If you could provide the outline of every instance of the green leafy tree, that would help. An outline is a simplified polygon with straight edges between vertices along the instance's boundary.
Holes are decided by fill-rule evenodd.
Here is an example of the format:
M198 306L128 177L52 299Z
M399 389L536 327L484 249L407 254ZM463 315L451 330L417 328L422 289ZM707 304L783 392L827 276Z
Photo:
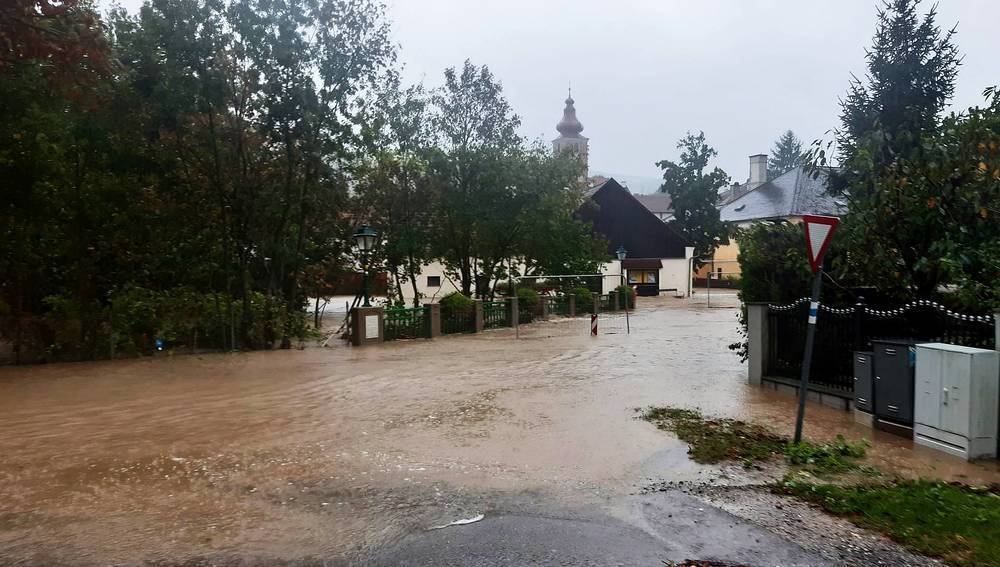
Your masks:
M489 280L505 255L499 251L507 245L506 239L498 239L495 231L488 229L502 217L508 225L516 215L509 201L512 157L523 142L515 131L521 122L503 95L502 86L485 66L477 67L467 60L461 69L449 68L445 70L445 83L433 96L434 111L432 122L437 139L437 148L429 155L429 164L439 198L435 212L434 252L456 276L465 295L472 295L476 281Z
M768 178L773 179L794 168L804 164L805 160L805 154L802 143L791 130L788 130L779 137L771 151L771 155L768 164Z
M710 159L718 153L705 142L704 131L694 135L689 132L676 146L682 150L679 163L665 160L656 163L663 171L663 183L659 191L670 194L675 216L674 224L695 248L695 257L702 260L709 258L719 246L728 243L730 229L722 220L717 207L718 189L728 183L730 177L717 166L706 172Z

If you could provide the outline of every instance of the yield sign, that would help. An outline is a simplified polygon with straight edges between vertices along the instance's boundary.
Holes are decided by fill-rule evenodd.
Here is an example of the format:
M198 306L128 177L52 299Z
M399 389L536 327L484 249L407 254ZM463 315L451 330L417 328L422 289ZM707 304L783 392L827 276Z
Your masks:
M839 223L839 219L835 217L811 215L805 215L803 216L809 261L813 272L816 273L822 264L822 259L828 248L834 231Z

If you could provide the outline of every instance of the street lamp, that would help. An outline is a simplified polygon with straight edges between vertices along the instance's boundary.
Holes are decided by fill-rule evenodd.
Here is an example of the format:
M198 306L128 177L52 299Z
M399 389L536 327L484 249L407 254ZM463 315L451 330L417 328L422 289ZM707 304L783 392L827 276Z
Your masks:
M616 251L616 255L620 262L620 275L622 286L626 286L626 282L624 274L623 262L627 255L627 251L623 245L620 245ZM630 334L630 327L628 309L632 294L630 287L629 295L625 297L625 309L627 330L627 334Z
M374 248L378 234L375 230L363 224L353 236L356 245L362 256L363 284L364 307L371 307L368 286L368 267L367 263L368 257L368 253Z

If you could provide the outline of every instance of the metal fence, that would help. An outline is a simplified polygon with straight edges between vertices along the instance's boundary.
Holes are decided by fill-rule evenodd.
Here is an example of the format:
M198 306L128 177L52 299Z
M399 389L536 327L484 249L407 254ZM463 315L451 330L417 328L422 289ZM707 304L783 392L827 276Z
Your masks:
M610 294L599 295L599 308L601 312L614 311L616 308L615 301L614 297Z
M533 322L537 316L540 316L539 309L541 303L529 304L526 302L519 302L518 317L518 324L529 324Z
M392 340L430 337L430 319L428 307L420 307L416 308L393 308L385 310L385 340Z
M869 350L873 339L910 339L923 342L941 342L990 349L995 348L995 318L991 315L972 315L953 312L932 301L920 300L892 309L873 308L860 303L853 306L838 308L825 305L820 306L811 370L810 383L832 389L848 392L853 391L852 350ZM799 379L801 370L808 314L808 299L804 298L784 306L768 305L767 376Z
M464 310L459 310L448 312L442 310L441 319L441 334L475 333L475 325L475 310L471 308Z
M548 307L550 315L569 316L569 298L564 295L559 295L557 296L552 296L544 297L543 300L548 302Z
M484 329L491 329L511 326L509 305L506 301L485 301L483 304Z

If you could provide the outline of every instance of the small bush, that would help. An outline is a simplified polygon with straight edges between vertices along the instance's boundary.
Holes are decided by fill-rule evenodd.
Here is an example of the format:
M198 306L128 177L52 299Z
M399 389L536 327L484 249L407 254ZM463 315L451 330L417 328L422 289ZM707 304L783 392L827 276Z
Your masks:
M532 311L536 308L540 301L540 296L538 292L533 289L527 288L517 288L517 294L519 305L519 309Z
M460 292L456 291L443 296L439 303L441 305L442 315L446 316L456 314L462 314L470 312L474 307L474 301Z
M585 287L575 287L568 290L567 294L575 297L576 308L577 312L582 312L592 305L593 301L592 291Z
M627 305L630 307L634 307L635 303L635 290L630 286L626 284L621 284L614 289L621 297L623 302L628 301Z
M785 449L785 455L789 464L805 467L815 472L826 473L844 472L857 468L854 461L865 456L866 448L871 446L865 439L854 443L847 441L842 435L838 435L833 443L818 445L805 441L795 444L789 443Z

